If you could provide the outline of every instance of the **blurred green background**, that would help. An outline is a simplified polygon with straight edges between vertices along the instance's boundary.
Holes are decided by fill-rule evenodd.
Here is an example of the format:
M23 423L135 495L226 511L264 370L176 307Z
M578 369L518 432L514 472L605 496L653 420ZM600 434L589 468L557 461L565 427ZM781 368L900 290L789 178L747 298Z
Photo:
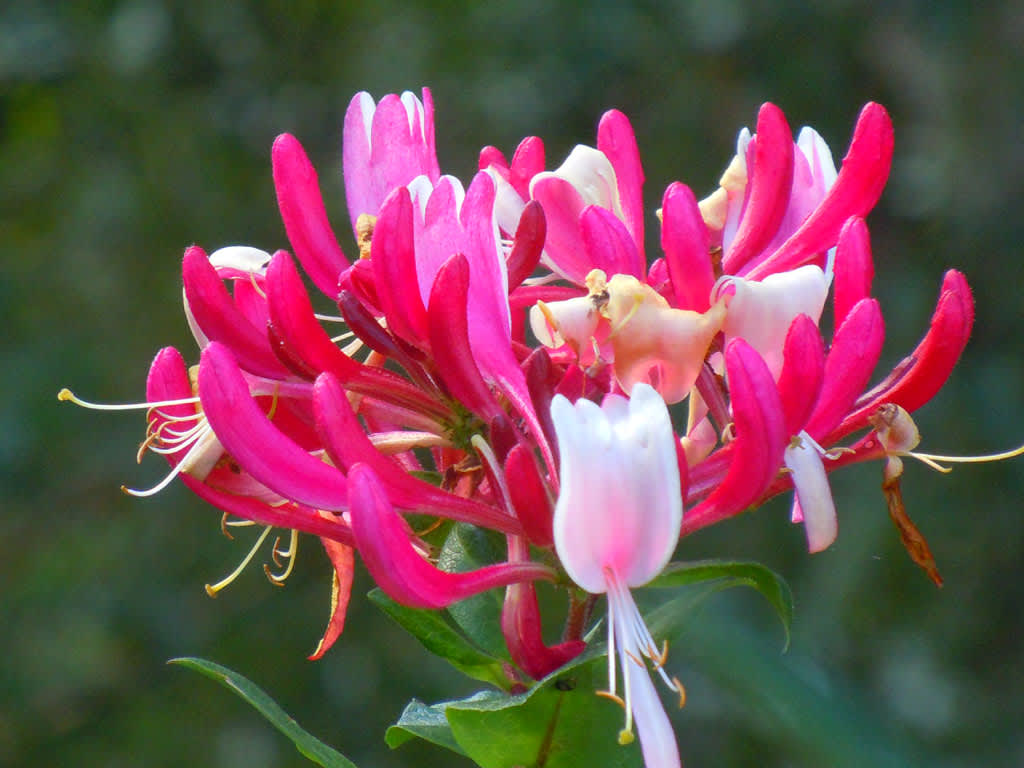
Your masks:
M813 123L841 159L861 103L880 100L892 113L898 139L892 179L870 222L876 261L876 289L888 321L885 363L895 362L915 344L926 325L943 269L956 265L967 273L979 302L975 335L950 385L917 416L926 451L970 453L1001 449L1024 440L1021 320L1024 158L1024 2L941 0L871 4L826 0L816 5L725 0L678 3L366 3L17 0L0 8L0 311L3 323L0 392L0 618L0 765L297 767L306 764L289 744L232 695L188 671L163 664L171 656L200 655L233 667L267 688L299 721L363 766L460 764L434 748L412 745L390 753L381 737L411 695L431 701L467 693L471 687L390 625L362 596L370 584L361 572L346 633L324 660L307 662L328 614L329 568L318 544L308 539L288 586L277 590L253 567L215 601L202 591L242 559L246 537L229 543L218 531L219 515L176 485L148 501L128 499L117 486L145 487L162 477L163 463L131 461L144 429L141 414L96 414L58 405L54 394L65 385L94 400L130 401L140 397L150 356L167 343L195 354L181 313L179 259L185 246L248 243L270 250L287 246L270 179L269 148L277 132L296 133L317 165L335 228L352 254L340 176L340 123L350 96L363 88L376 95L428 85L434 90L441 168L468 180L485 143L510 151L525 134L544 136L552 168L576 142L592 143L600 113L616 106L632 117L645 164L650 211L669 181L683 179L701 196L714 188L742 125L752 125L762 100L782 105L793 127ZM797 611L791 650L784 656L771 612L753 594L716 597L672 651L671 664L690 689L690 703L676 718L683 756L693 766L810 766L863 764L857 744L878 744L895 765L1016 766L1024 764L1024 526L1020 523L1024 462L959 468L948 477L911 465L903 482L909 510L928 537L947 584L938 592L906 557L885 512L878 466L860 466L835 479L842 535L828 552L809 558L782 502L685 540L682 557L735 556L761 559L791 580Z

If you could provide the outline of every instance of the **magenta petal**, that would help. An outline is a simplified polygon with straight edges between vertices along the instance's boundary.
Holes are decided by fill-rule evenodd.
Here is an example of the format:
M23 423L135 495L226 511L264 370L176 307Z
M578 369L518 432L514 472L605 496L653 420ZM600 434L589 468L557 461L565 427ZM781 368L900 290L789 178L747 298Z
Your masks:
M301 278L287 253L279 250L273 257L267 271L266 286L271 328L279 343L288 348L290 356L304 365L310 378L322 371L330 371L344 380L350 379L358 374L361 364L345 355L331 340L316 318Z
M906 358L888 378L858 400L858 409L844 420L834 434L841 436L866 425L866 418L880 405L887 402L899 405L909 412L913 412L933 398L945 382L959 358L969 338L974 318L974 305L970 288L963 274L955 270L949 270L944 277L940 294L928 331L911 355Z
M155 357L148 372L146 387L147 402L160 402L190 398L194 395L185 363L179 351L171 346L160 350ZM170 419L183 419L173 424L174 429L184 432L196 426L199 415L196 404L185 403L178 405L162 405L149 411L147 415L148 426L147 435L162 434ZM181 450L166 454L166 458L173 468L188 455L189 446L183 445Z
M541 617L534 584L514 584L507 589L501 620L502 630L513 662L533 678L539 680L562 666L585 650L587 644L581 640L572 640L549 647L543 641Z
M868 103L861 111L848 152L842 163L836 182L820 205L804 222L794 234L767 259L754 267L746 277L757 280L775 272L790 270L808 262L816 256L836 244L841 228L851 216L865 216L876 204L888 179L893 149L893 131L891 121L885 109L877 103Z
M543 208L535 201L531 200L526 205L520 218L514 237L512 249L507 260L509 290L513 290L534 272L543 252L546 234L546 224Z
M252 397L249 388L228 348L214 341L205 349L201 358L199 374L199 393L207 419L224 448L236 461L258 481L280 495L298 503L325 510L341 510L347 507L346 481L340 471L313 456L276 428Z
M510 167L510 183L525 201L529 199L529 185L532 178L545 170L545 151L543 142L539 137L531 136L523 139L514 152Z
M736 436L731 446L731 461L725 478L705 500L686 513L682 527L684 534L740 512L761 498L782 465L784 451L789 437L776 385L766 364L753 348L741 339L735 339L727 345L725 353L727 374Z
M542 479L532 450L521 444L517 444L508 452L504 468L513 507L531 544L538 547L551 547L553 543L552 521L553 509L547 489Z
M384 202L375 226L371 249L371 260L380 308L387 319L390 330L414 346L423 346L427 338L427 321L417 269L417 259L414 242L414 225L412 203L409 192L404 186L393 191Z
M590 205L583 210L579 223L581 236L592 268L601 269L608 275L625 274L632 275L642 280L644 276L645 266L640 253L625 226L612 211L595 205Z
M547 261L553 270L579 285L583 285L585 277L592 267L581 240L579 230L579 218L585 206L583 198L570 182L554 176L546 176L535 181L531 186L531 196L543 206L547 224L547 234L545 246Z
M343 388L330 373L320 375L314 387L313 404L318 432L332 461L344 472L359 462L371 467L394 506L425 514L434 515L512 533L519 533L522 529L519 523L500 510L477 501L446 492L408 473L393 459L380 453L371 443L355 415Z
M817 401L822 382L825 363L824 345L818 328L809 316L802 314L797 316L791 325L786 338L783 352L784 362L778 382L780 401L785 415L787 434L794 435L800 432Z
M456 253L439 269L432 288L428 308L429 330L432 350L439 374L454 398L486 421L503 414L482 376L472 353L469 335L467 309L470 276L468 262L461 253Z
M863 299L850 311L842 325L837 330L825 362L824 377L819 398L814 410L804 428L811 437L820 442L840 423L866 385L879 358L884 338L884 324L881 311L877 301L873 299Z
M182 270L185 294L190 312L205 336L211 341L220 342L231 348L239 362L249 372L269 378L280 379L288 378L290 374L273 353L265 329L258 329L251 325L234 304L222 281L203 250L195 245L185 251Z
M644 256L644 206L642 196L644 177L639 151L632 127L627 117L619 110L610 110L602 116L597 133L597 148L606 155L615 172L616 182L625 225L631 236L642 267L646 262ZM630 272L642 279L644 275Z
M874 269L867 226L862 217L851 217L844 225L840 233L837 245L834 268L834 319L835 327L839 327L852 309L862 299L870 297Z
M550 569L538 563L501 563L462 573L451 573L440 570L427 561L414 547L407 524L394 510L372 469L364 464L356 464L349 472L352 528L359 551L371 575L380 587L394 600L412 607L438 609L482 591L523 581L553 578Z
M777 231L788 206L793 180L793 160L794 144L791 132L782 110L770 103L764 103L759 111L752 166L750 170L748 196L738 229L724 257L723 267L726 274L739 274L744 266L761 252L771 241Z
M715 281L714 272L709 253L710 239L696 200L690 188L678 182L674 182L667 188L663 199L661 244L665 254L665 261L675 298L675 307L704 313L710 308L709 297Z
M315 316L302 280L287 253L277 252L268 267L266 285L272 332L278 344L279 354L290 361L294 369L311 379L325 371L333 373L351 389L394 401L428 413L440 411L439 405L426 394L389 370L366 366L343 353L331 340Z
M338 276L348 265L327 218L315 169L297 139L289 134L282 134L275 140L272 150L273 177L280 211L288 237L296 256L319 289L330 298L336 297L338 289Z

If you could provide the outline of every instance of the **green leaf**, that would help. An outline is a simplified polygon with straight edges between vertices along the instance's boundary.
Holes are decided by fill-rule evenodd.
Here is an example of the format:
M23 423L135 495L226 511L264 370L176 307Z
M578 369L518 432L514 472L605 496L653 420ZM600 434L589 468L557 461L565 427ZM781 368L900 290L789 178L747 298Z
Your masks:
M542 766L546 768L587 768L598 765L604 768L637 768L643 764L638 742L625 746L618 745L617 736L623 725L623 711L617 704L596 695L596 690L603 686L604 661L600 658L589 659L558 671L526 693L513 696L493 691L485 691L463 700L448 703L445 711L455 738L466 754L483 768L512 768L516 766Z
M503 590L491 590L462 600L450 606L447 611L454 621L471 640L494 657L507 659L507 647L501 631L501 615L503 603ZM503 537L475 526L459 523L452 527L438 558L438 567L451 572L463 572L477 569L504 560L506 556Z
M941 764L941 759L925 759L921 745L913 740L905 728L894 727L878 710L877 704L866 700L857 691L831 675L827 665L795 652L784 657L767 650L765 636L739 619L708 610L681 638L691 663L709 679L717 691L730 693L725 702L731 717L753 729L764 742L774 745L788 765L825 766L832 768L901 768Z
M736 586L749 586L760 592L771 604L783 625L785 633L784 650L788 648L790 640L790 631L793 615L793 600L791 590L782 577L767 567L752 561L703 560L671 563L646 587L658 588L675 587L718 581L718 588L723 589Z
M466 755L455 740L445 714L447 703L427 705L414 698L408 704L396 724L389 727L385 735L385 742L393 749L416 737L448 749L459 754Z
M356 768L355 764L338 752L317 739L298 725L267 693L245 677L225 667L203 659L186 657L171 659L168 663L179 665L192 669L219 682L249 703L275 727L291 740L301 754L313 762L325 768Z
M416 609L401 605L390 598L380 588L375 588L368 595L369 599L417 639L427 650L444 659L461 672L472 678L504 688L508 687L510 682L504 672L504 662L481 650L455 628L441 613L431 610Z

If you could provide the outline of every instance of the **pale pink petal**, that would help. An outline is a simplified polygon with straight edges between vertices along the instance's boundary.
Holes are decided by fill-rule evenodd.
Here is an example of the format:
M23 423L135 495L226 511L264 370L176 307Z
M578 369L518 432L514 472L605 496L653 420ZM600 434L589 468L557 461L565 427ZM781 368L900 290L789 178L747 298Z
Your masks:
M784 461L791 474L806 534L809 552L814 553L825 549L832 544L838 534L838 526L836 512L822 457L812 442L798 437L785 450Z
M823 271L815 265L807 265L793 271L771 275L759 282L727 276L719 280L712 294L712 300L732 294L728 301L728 311L723 328L727 343L736 338L742 338L762 356L775 378L779 376L783 362L783 347L790 325L797 315L806 313L816 324L820 318L828 292L828 281Z
M606 590L605 568L613 568L627 586L641 586L660 572L674 550L682 515L678 464L671 422L663 400L652 388L639 384L629 400L610 394L602 407L582 398L574 405L559 395L554 399L551 411L561 455L561 488L554 516L553 527L556 550L569 576L586 590L597 594Z

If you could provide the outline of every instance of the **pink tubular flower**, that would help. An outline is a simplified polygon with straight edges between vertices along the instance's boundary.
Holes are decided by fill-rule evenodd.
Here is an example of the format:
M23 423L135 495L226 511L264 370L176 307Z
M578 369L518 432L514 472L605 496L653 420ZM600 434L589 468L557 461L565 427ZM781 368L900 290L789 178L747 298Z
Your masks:
M353 229L358 234L358 218L364 214L376 216L384 200L395 188L407 185L418 176L425 175L431 183L436 182L440 175L435 146L432 96L428 88L422 90L422 101L408 90L401 95L389 94L376 103L366 91L356 94L350 102L344 121L343 162L347 205Z
M663 672L664 657L648 631L628 589L650 582L664 567L673 553L683 513L675 441L667 408L655 390L643 384L635 386L631 399L609 394L601 407L583 398L573 405L561 395L554 398L552 414L561 454L561 489L554 515L555 548L571 579L590 593L608 593L609 694L617 699L614 660L617 647L625 681L626 724L620 736L620 743L631 741L633 721L637 722L646 767L681 765L673 731L641 659L650 658L670 689L681 692L679 684Z
M164 456L171 470L146 496L177 478L224 513L223 526L262 526L245 566L274 527L286 530L290 546L274 544L266 574L280 586L292 568L300 531L320 537L333 567L331 616L314 658L335 642L344 625L356 552L383 591L407 606L439 610L486 589L504 588L500 627L510 658L502 686L513 690L546 677L582 652L595 595L608 594L609 695L626 709L621 742L631 741L635 718L646 766L679 766L676 741L644 660L681 696L629 592L661 572L680 537L740 514L781 493L793 492L792 521L802 523L810 553L829 548L840 528L827 474L854 462L884 461L885 500L912 557L940 582L924 538L905 514L899 484L903 456L936 466L961 459L920 453L911 415L941 389L967 343L974 317L972 294L962 273L946 272L929 328L914 351L871 386L886 332L881 305L871 296L874 268L865 218L882 194L892 158L894 130L883 106L865 104L838 172L823 138L807 127L794 136L780 108L762 105L754 134L744 129L717 190L700 202L686 185L674 181L661 195L661 256L648 265L644 241L643 167L630 121L615 109L602 115L594 147L577 146L557 169L548 172L542 139L524 138L509 163L493 146L480 152L479 171L467 185L441 171L436 155L432 96L423 94L355 95L344 119L344 185L359 258L346 259L330 225L312 162L292 135L278 136L271 153L274 187L292 253L234 245L207 253L192 245L181 260L185 315L200 352L193 368L171 347L157 353L146 384L147 432L141 448ZM459 573L437 558L439 541L452 524L486 530L505 546L488 562ZM549 645L535 580L550 580L568 599L563 639ZM684 403L685 429L674 435L665 403ZM306 277L338 308L314 311ZM617 695L616 655L625 681L623 698ZM1006 459L1020 450L970 460ZM65 390L58 396L93 408ZM235 574L207 589L215 595Z

